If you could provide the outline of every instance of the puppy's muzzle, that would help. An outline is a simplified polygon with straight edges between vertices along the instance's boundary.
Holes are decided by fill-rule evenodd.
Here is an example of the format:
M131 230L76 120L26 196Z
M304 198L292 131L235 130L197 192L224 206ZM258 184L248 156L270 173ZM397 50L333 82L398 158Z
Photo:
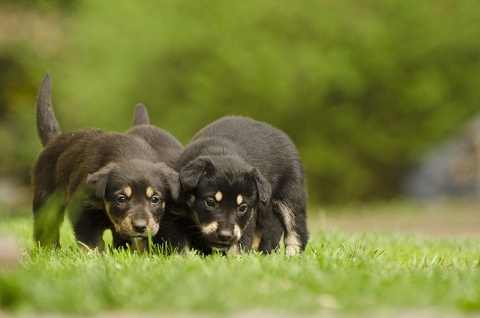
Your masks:
M241 236L241 231L238 225L231 226L221 225L220 226L217 222L213 222L203 227L203 232L209 240L211 245L215 248L221 250L225 250L229 248L233 245L237 243Z
M116 231L124 238L129 240L137 238L146 238L149 234L153 236L158 233L159 227L159 223L152 218L144 218L140 217L138 218L127 217L118 224L115 224Z

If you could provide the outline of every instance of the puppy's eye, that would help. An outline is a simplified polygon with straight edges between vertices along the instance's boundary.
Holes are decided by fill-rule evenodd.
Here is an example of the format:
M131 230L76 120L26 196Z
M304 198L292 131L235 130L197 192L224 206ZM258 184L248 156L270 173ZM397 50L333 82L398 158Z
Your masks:
M210 198L205 200L205 204L209 207L215 207L215 201L212 199Z
M158 204L160 202L160 198L157 196L152 196L150 200L151 203L154 204Z
M238 211L241 213L245 213L248 209L248 205L246 204L242 204L238 207Z
M127 202L127 199L125 195L120 195L115 198L116 203L121 204L123 204Z

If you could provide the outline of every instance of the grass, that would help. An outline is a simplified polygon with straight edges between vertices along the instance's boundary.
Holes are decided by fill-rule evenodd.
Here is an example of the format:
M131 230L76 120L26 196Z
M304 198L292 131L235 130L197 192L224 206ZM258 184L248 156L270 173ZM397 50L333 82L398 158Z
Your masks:
M246 255L240 259L218 255L202 258L190 252L183 255L164 256L160 253L140 255L119 251L104 253L78 251L68 226L63 227L63 248L55 251L36 247L31 238L31 216L0 217L0 233L14 236L22 249L21 263L16 267L0 269L0 304L3 311L18 313L100 314L106 312L184 314L189 313L212 315L238 314L255 310L293 314L313 314L324 313L344 315L365 315L409 311L420 312L424 310L462 314L480 312L480 238L473 236L436 237L413 234L360 232L347 232L339 229L319 231L318 220L325 220L325 215L313 214L310 219L314 229L310 245L301 257L286 258L282 253L270 255ZM346 217L343 210L340 218ZM409 205L401 205L410 210Z

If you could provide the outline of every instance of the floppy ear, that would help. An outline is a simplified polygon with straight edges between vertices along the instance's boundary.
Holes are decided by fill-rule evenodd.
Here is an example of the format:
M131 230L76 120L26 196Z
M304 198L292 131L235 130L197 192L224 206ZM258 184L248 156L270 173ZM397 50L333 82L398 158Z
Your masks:
M109 176L111 172L116 165L117 164L111 163L101 168L97 172L87 175L87 184L93 191L95 196L99 199L104 198L107 184Z
M179 174L175 171L163 163L157 163L156 166L163 176L167 183L169 187L170 192L172 199L176 202L178 202L180 198L180 185Z
M210 158L206 157L201 158L197 158L192 161L182 168L180 172L180 181L182 188L186 191L193 190L198 184L200 177L204 174L213 172L213 164Z
M265 204L270 200L272 193L271 185L270 184L257 169L253 169L252 173L256 184L257 186L259 198L262 203Z

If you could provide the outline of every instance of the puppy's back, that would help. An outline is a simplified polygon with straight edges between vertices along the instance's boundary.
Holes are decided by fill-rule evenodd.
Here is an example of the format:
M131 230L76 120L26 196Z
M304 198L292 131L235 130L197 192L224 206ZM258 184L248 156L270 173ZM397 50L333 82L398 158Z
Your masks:
M210 139L214 140L223 139L225 143L233 146L238 154L248 163L258 168L267 176L275 171L278 176L278 170L289 169L290 166L297 172L301 173L303 179L303 167L297 150L294 144L291 140L285 133L269 124L253 120L249 118L237 116L228 116L220 119L208 125L196 134L192 139L192 143L198 142L199 143L206 139Z
M123 134L106 132L100 129L94 129L92 128L60 134L47 145L41 152L35 164L34 171L34 185L39 180L44 180L43 183L48 183L52 187L66 187L70 193L73 193L78 186L84 181L88 174L95 172L109 162L136 159L144 160L154 162L158 162L158 155L146 141L136 136Z
M139 125L131 128L127 133L129 135L136 136L142 139L146 142L156 151L160 161L164 162L171 167L173 167L180 155L183 150L183 147L179 141L168 132L164 130L154 126L150 125Z

